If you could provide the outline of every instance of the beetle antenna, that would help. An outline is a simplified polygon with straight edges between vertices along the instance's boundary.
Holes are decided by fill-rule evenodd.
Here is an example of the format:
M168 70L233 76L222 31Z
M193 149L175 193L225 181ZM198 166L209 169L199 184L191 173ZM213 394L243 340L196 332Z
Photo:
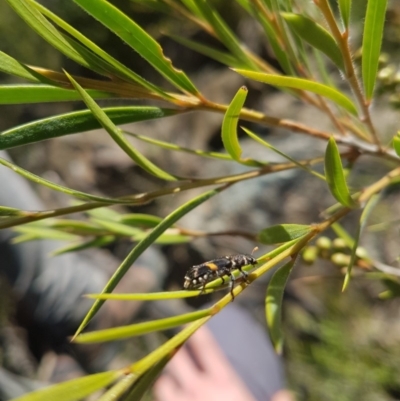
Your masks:
M253 253L259 249L257 246L255 247L254 248L251 253L252 256L253 254Z

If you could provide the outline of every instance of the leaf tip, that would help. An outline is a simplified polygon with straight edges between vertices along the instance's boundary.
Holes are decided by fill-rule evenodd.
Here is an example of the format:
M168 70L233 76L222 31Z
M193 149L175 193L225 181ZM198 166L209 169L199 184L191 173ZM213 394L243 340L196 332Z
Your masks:
M347 272L346 274L342 288L342 293L346 291L348 287L350 280L350 276Z

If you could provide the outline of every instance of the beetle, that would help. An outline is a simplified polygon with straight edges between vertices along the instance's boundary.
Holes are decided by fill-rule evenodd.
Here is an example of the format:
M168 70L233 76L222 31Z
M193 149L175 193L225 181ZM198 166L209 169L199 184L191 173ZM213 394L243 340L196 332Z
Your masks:
M233 289L234 283L236 280L232 272L237 269L241 272L241 277L247 282L248 273L242 270L243 266L251 265L255 266L258 262L252 255L256 249L259 249L255 247L251 255L245 254L230 255L208 261L201 264L192 266L187 272L184 279L184 283L183 287L186 289L196 289L201 288L202 293L205 289L205 285L218 278L221 278L223 283L225 282L223 275L230 275L230 292L232 296L232 301L234 298Z

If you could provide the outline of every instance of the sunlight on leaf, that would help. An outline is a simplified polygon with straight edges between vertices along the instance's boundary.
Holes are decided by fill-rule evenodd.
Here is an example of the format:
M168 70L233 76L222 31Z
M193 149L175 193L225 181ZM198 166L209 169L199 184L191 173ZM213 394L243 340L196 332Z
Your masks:
M242 75L251 79L275 86L309 91L327 98L331 100L348 111L352 114L357 115L357 110L353 102L339 91L329 86L313 81L307 79L283 76L279 75L261 73L238 69L232 69Z
M79 343L93 343L120 340L153 332L165 330L180 326L200 319L211 315L211 309L203 309L203 310L166 318L156 320L147 322L133 324L131 325L101 330L81 334L74 338L74 342Z
M200 295L201 293L206 294L215 291L211 289L205 289L205 290L171 291L151 293L135 293L129 294L113 293L109 294L105 293L101 294L87 294L86 297L88 298L105 300L109 299L111 300L134 301L147 301L158 300L179 299L183 298L196 297Z

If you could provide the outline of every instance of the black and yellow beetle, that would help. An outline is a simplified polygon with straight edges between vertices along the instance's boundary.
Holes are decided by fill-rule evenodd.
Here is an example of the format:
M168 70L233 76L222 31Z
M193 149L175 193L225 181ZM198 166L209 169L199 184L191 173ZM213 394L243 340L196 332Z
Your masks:
M239 254L235 255L230 255L208 261L201 264L192 266L185 275L184 284L185 289L200 289L204 291L206 284L218 278L222 278L224 284L224 280L223 276L228 275L230 276L230 293L234 299L233 290L233 286L236 279L235 278L232 272L237 269L241 272L241 277L247 280L248 273L242 270L243 266L251 265L255 266L258 262L252 255L244 254ZM258 248L254 248L252 253Z

